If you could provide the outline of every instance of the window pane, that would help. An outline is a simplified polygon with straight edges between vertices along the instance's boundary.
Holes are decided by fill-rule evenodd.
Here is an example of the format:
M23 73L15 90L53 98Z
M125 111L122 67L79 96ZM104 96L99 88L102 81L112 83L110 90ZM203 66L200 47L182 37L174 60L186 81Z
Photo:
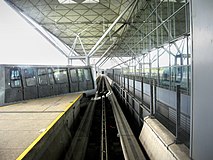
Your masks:
M71 77L71 81L73 82L77 82L78 80L77 72L76 69L70 69Z
M38 75L45 75L46 73L46 69L42 68L41 68L39 69L38 70Z
M36 84L35 78L27 78L26 81L26 85L29 86L35 86Z
M27 68L29 69L25 69L24 72L25 78L33 78L35 76L34 71L32 68Z
M68 83L67 71L64 69L58 69L54 71L54 75L56 83Z
M21 80L11 80L11 87L21 87Z
M47 76L46 69L38 69L38 81L40 85L47 85L48 84L47 80Z
M80 82L82 82L84 79L84 73L83 69L78 69L78 77Z
M30 69L25 69L24 72L25 76L24 74L25 77L27 87L28 86L35 86L36 84L36 79L34 71L32 68L28 68Z
M86 81L87 80L92 80L90 69L84 69L84 73Z
M15 69L11 70L11 79L20 79L20 74L18 69Z
M21 80L20 71L16 68L12 69L11 68L10 75L10 83L11 87L21 87Z
M50 84L54 84L54 81L53 72L51 68L49 68L48 71L48 75L50 82Z

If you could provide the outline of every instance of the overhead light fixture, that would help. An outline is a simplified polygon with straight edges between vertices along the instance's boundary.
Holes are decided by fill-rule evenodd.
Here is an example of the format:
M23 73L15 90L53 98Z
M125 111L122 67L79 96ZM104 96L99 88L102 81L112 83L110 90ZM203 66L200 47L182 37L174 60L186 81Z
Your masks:
M100 0L58 0L59 3L64 4L72 4L85 3L99 3Z

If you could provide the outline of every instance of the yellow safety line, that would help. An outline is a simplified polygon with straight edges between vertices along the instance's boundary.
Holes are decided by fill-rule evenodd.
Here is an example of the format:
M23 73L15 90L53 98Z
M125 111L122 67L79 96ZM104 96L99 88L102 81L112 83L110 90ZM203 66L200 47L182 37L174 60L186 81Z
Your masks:
M32 149L44 136L57 122L66 112L68 110L72 107L72 105L76 103L76 101L82 96L82 92L73 102L71 102L65 110L57 116L55 120L47 127L45 131L40 134L28 147L22 152L16 160L22 160Z
M74 101L70 103L70 105L63 111L65 112L69 110L72 105L76 103L76 101L84 94L81 93Z

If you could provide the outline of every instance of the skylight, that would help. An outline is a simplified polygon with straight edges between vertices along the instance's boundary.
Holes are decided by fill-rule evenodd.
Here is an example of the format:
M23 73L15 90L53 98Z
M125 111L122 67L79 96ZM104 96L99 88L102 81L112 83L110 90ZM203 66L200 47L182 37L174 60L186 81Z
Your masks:
M84 3L99 3L99 0L58 0L59 3L64 4L71 4Z

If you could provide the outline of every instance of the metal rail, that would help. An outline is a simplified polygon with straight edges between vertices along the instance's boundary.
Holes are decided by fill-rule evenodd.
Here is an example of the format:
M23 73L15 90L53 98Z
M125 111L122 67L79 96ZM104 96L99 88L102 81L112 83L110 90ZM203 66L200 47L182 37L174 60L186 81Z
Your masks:
M115 158L116 153L126 160L144 160L145 158L139 145L122 111L106 77L103 76L98 79L98 89L96 95L94 99L90 104L85 112L84 116L76 133L73 139L70 147L66 155L65 160L72 159L77 160L81 160L90 158L97 158L103 160L107 160L111 158ZM94 135L96 135L95 139L97 140L97 143L93 141L93 139L90 140L90 132ZM101 125L100 126L100 130L96 127L97 123L91 124L95 122L100 120ZM112 120L108 117L114 117L114 125L112 124ZM89 146L100 149L92 149L92 154L90 153L91 149ZM113 129L113 135L111 131L108 126L109 126L116 129ZM119 146L119 153L115 149L118 144ZM98 134L93 134L93 133L98 131ZM111 114L109 114L109 109L111 110ZM93 153L97 155L93 157ZM95 117L97 112L98 117ZM93 127L93 126L95 126L95 131ZM98 137L100 135L100 140ZM121 157L116 157L120 159ZM115 146L111 146L115 144ZM115 150L111 149L114 148Z
M91 103L90 104L85 112L85 114L76 133L74 138L73 139L71 144L66 155L65 160L71 160L69 159L76 160L83 160L86 152L88 140L89 138L89 133L92 123L95 106L96 101L94 101Z
M112 108L118 130L121 143L124 156L125 160L144 160L146 159L135 137L125 117L117 100L113 92L107 79L105 77L105 81L107 89L110 93L108 96L108 97L111 102Z
M92 124L93 118L96 102L96 100L98 96L98 92L97 91L94 100L90 102L85 112L78 129L67 152L65 158L65 160L71 160L69 159L76 160L83 160L85 157L86 152L87 148L87 146L89 138L90 129ZM98 86L100 86L101 81L99 78L98 82ZM100 89L99 87L98 90Z
M107 143L107 137L106 122L106 113L105 102L105 98L106 98L104 94L102 97L102 127L101 132L102 130L101 143L101 160L108 160L108 156ZM102 80L102 91L104 91L105 86Z

